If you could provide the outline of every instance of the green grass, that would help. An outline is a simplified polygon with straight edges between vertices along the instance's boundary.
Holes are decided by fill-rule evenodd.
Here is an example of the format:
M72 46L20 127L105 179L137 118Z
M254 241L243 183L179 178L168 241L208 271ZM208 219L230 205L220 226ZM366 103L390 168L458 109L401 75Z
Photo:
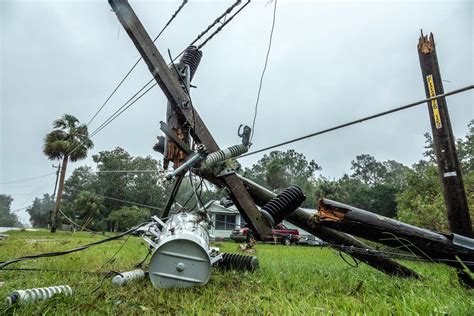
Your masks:
M119 288L112 288L110 278L106 278L101 288L92 292L100 283L101 275L79 273L0 271L0 280L6 283L0 287L0 314L17 314L21 315L42 314L56 315L71 314L118 314L122 315L155 314L222 314L226 315L243 314L281 315L350 314L404 315L408 314L435 315L474 315L474 291L461 288L453 270L441 265L405 262L425 277L422 281L390 277L361 263L358 268L351 268L340 259L337 252L327 248L257 244L257 254L261 267L253 273L213 271L210 281L207 285L188 289L154 289L148 279ZM141 261L146 253L146 247L140 238L131 236L113 263L105 264L123 242L119 240L97 246L87 250L64 256L17 263L8 267L30 267L48 269L94 271L99 272L131 270L136 263ZM11 236L0 243L0 262L20 256L55 250L64 250L104 238L93 234L59 232L53 235L45 231L31 232L7 232ZM73 297L57 296L50 300L39 304L12 308L7 307L3 300L12 290L68 284L76 291ZM237 252L237 243L217 243L222 252Z

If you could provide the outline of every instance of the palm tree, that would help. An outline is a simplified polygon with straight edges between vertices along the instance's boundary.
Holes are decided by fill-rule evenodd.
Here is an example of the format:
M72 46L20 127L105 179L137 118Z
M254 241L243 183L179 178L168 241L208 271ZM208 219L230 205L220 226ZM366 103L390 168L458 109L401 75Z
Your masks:
M43 153L51 160L62 160L62 167L59 182L59 186L56 198L55 208L51 217L51 232L55 232L57 225L57 215L61 205L61 201L63 193L64 183L67 165L69 160L73 162L83 159L87 157L87 151L93 147L93 143L89 138L87 126L84 124L78 125L79 121L77 118L69 114L65 114L59 119L54 121L53 124L54 130L47 134L44 140Z
M83 225L82 230L92 223L93 217L103 217L106 209L101 198L97 196L92 193L83 191L79 193L78 197L74 201L73 205L75 212L76 210L81 214L79 215L84 221Z

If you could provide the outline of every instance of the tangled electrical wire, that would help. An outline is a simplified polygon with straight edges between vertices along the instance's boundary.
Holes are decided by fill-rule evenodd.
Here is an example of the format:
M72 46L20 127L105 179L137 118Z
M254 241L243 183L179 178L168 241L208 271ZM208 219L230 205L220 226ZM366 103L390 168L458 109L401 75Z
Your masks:
M119 239L124 236L130 234L135 231L139 228L149 223L150 222L144 222L118 235L106 238L102 240L88 244L75 248L68 250L62 251L50 252L20 257L3 262L0 263L0 270L9 265L22 261L26 260L42 258L47 257L53 257L60 256L80 251L84 250L97 245Z

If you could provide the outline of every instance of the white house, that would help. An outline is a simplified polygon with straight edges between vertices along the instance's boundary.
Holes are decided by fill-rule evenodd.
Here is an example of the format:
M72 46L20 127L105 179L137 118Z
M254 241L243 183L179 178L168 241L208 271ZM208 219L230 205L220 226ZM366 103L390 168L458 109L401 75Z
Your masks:
M240 214L235 205L229 207L225 207L220 204L219 201L211 200L205 206L206 209L212 220L212 226L210 232L210 234L218 238L229 238L231 234L232 230L241 228L246 225L245 221ZM301 238L302 243L305 239L308 244L318 244L320 240L309 233L284 220L283 223L288 229L297 229L299 232Z
M207 203L205 207L211 218L213 224L210 231L210 234L216 237L221 238L229 238L232 231L233 230L242 226L245 225L245 221L241 217L240 213L234 205L227 207L220 205L219 201L212 200Z

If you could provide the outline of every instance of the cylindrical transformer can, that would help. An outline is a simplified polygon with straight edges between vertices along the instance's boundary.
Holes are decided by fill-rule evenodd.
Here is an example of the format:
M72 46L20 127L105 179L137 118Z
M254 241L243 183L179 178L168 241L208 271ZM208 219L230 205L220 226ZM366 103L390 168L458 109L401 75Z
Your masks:
M174 287L183 288L206 284L209 279L211 271L211 260L209 254L209 219L207 213L190 213L182 212L171 216L162 229L160 238L151 259L149 269L149 276L152 283L155 288L163 288Z

